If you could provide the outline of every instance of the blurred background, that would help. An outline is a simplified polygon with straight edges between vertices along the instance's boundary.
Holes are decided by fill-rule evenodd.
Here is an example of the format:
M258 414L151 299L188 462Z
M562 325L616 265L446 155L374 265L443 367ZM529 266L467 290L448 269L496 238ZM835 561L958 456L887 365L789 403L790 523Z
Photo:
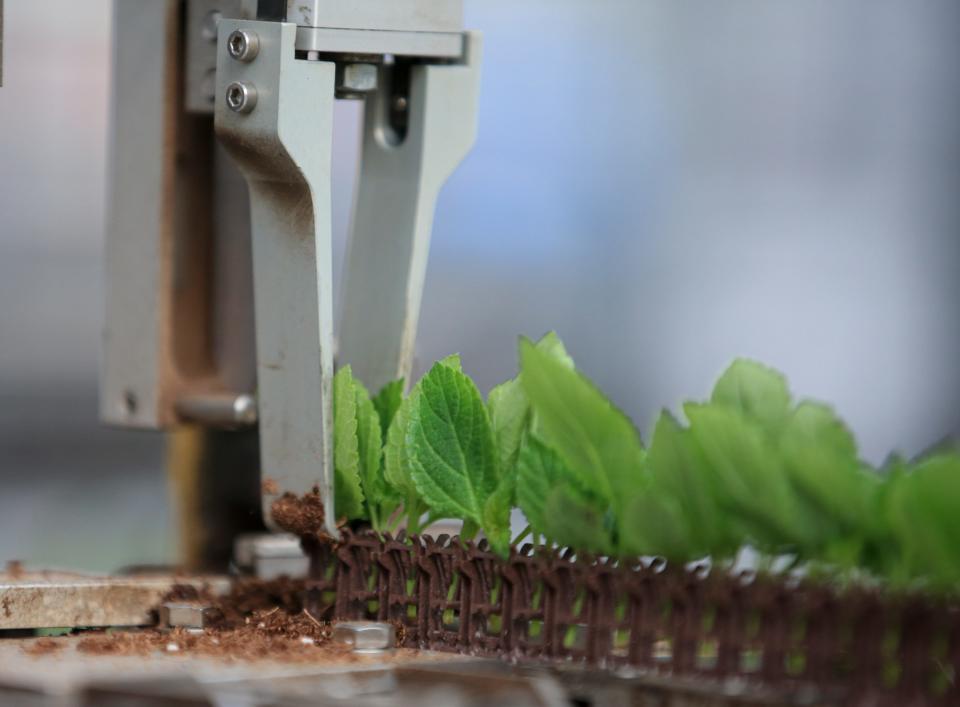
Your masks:
M735 356L753 356L786 372L797 395L832 401L857 434L866 459L879 464L893 448L911 456L960 430L960 2L940 0L466 0L467 25L485 32L479 142L443 192L437 214L418 345L418 369L456 350L483 390L516 373L516 337L557 329L581 366L647 433L659 408L707 395L715 377ZM174 548L160 435L105 429L97 423L96 383L103 302L102 255L109 120L111 0L5 0L4 85L0 90L0 559L101 570L169 559ZM341 103L337 116L335 204L338 257L342 257L356 158L359 104Z

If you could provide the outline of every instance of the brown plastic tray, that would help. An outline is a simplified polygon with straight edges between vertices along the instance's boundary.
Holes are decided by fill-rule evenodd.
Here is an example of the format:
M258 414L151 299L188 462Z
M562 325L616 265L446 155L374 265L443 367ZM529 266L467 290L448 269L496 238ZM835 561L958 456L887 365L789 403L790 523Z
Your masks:
M309 601L313 611L334 619L367 619L397 622L404 646L505 658L519 662L575 664L626 673L741 681L802 694L809 689L847 704L960 704L960 691L956 683L960 659L960 605L924 595L894 595L875 588L853 587L842 589L823 583L764 574L711 572L705 567L672 567L658 561L618 562L525 545L504 560L489 551L484 541L477 545L446 536L393 537L347 531L337 546L304 540L311 562Z

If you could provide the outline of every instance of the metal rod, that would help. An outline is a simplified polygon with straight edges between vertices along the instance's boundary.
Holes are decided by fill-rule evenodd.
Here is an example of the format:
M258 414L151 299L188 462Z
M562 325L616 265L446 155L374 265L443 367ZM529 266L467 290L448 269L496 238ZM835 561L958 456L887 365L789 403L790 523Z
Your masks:
M256 424L258 419L257 403L254 396L247 394L216 394L194 395L177 400L176 409L179 415L186 420L208 425L233 427L238 426L250 426Z

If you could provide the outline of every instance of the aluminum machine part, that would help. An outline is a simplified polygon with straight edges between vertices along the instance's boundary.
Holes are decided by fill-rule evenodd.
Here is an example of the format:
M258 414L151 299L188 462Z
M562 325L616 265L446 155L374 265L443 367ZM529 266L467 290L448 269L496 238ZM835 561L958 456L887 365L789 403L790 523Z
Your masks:
M223 19L220 23L215 118L217 134L248 180L251 202L257 344L257 371L262 475L264 479L263 513L271 527L270 506L279 493L303 495L318 487L324 502L328 534L336 537L333 497L332 418L333 350L331 168L333 102L339 88L349 96L366 93L365 139L351 240L340 355L372 389L409 372L433 213L440 186L470 148L475 136L480 41L477 35L457 35L466 51L459 63L414 63L401 59L383 65L375 82L353 55L375 53L374 62L403 46L403 36L417 33L384 25L371 27L371 34L398 35L400 40L374 45L369 37L332 44L348 48L351 56L341 57L314 44L303 50L297 24ZM378 4L389 19L389 9L402 4L412 13L417 2L373 1L356 4L365 13ZM402 125L394 114L398 96L405 99ZM403 61L405 82L398 81L398 61Z
M186 584L222 595L229 590L228 578L215 576L190 578L150 575L116 576L108 577L46 572L38 573L31 572L14 575L0 573L0 630L75 627L147 626L155 622L153 612L161 601L175 586Z
M318 487L325 505L328 534L334 535L331 405L335 317L332 306L331 163L333 101L339 97L365 101L362 154L352 223L337 355L372 389L410 372L434 210L439 190L475 140L481 40L463 29L462 0L115 0L115 72L110 214L106 253L106 307L100 414L108 424L166 430L183 422L229 429L258 424L263 520L275 531L269 509L279 493L305 494Z

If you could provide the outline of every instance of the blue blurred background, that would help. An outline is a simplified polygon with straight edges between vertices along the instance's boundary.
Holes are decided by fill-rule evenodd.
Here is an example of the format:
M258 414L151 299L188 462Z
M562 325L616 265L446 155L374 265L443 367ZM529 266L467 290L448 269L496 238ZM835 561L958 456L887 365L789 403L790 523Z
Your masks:
M735 355L756 357L787 372L796 394L832 401L856 432L867 460L879 463L892 448L913 455L960 429L960 68L960 2L946 0L466 0L468 24L486 35L479 142L441 195L418 343L418 368L456 350L484 390L516 372L516 337L557 329L582 367L647 433L658 408L707 394L714 378ZM109 97L111 12L109 0L6 0L4 86L0 91L0 559L22 558L31 564L110 569L128 563L168 560L173 547L160 435L101 429L97 422L96 383L103 289L101 280ZM358 104L342 103L337 114L336 230L342 258L356 158Z

